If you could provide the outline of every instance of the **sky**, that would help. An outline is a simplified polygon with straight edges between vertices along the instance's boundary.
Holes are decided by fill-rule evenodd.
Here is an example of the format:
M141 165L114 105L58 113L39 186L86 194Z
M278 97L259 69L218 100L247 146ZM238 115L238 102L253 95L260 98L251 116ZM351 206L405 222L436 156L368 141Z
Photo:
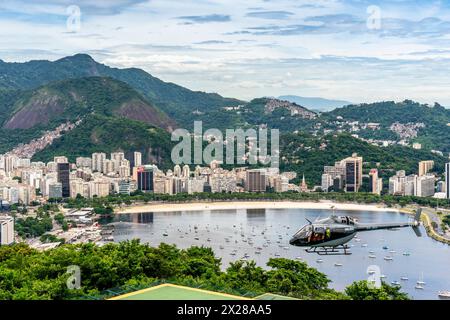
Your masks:
M205 91L246 100L264 96L295 95L345 100L357 103L390 100L410 99L425 103L437 102L450 107L450 0L264 0L65 0L0 0L0 59L9 62L20 62L39 59L55 60L68 55L87 53L99 62L119 68L132 67L141 68L165 81L173 82L195 90Z

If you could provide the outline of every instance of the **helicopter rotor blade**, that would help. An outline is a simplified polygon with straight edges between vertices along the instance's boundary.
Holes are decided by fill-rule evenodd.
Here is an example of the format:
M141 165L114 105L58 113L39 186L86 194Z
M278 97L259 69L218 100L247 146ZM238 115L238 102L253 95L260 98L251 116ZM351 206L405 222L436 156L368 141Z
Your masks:
M309 219L305 218L306 220L306 222L307 220L309 224L312 225L313 224Z
M415 233L417 237L422 237L422 234L418 226L413 226L412 228Z

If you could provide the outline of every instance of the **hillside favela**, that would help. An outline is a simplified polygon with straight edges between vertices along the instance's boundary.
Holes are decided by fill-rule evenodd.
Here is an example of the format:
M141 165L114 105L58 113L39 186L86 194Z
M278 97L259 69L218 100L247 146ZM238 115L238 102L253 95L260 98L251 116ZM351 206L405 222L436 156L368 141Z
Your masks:
M277 315L278 299L297 307L310 300L435 300L440 303L450 300L450 102L449 5L443 1L426 3L421 1L271 1L149 1L73 2L47 0L40 4L19 0L0 2L0 306L11 300L81 300L90 304L103 300L230 300L246 302L240 314L262 316ZM179 316L212 317L216 309L177 302L169 313ZM237 312L225 306L222 315Z

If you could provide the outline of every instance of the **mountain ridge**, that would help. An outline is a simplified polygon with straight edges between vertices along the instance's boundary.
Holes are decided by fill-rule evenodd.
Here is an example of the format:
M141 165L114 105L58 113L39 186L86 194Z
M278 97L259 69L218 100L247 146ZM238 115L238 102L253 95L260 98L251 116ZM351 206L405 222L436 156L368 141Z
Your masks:
M173 129L174 123L162 112L151 105L139 94L126 84L111 78L99 77L88 77L84 78L63 80L50 83L29 91L24 92L11 106L11 115L3 125L3 129L30 129L39 125L47 125L53 121L60 123L76 119L93 112L111 116L115 115L144 122L156 126L161 127L169 131Z
M285 95L277 97L278 99L285 100L297 104L314 111L327 112L337 108L352 104L351 102L342 100L329 99L318 97L307 97L292 95Z
M89 55L80 53L75 55L62 58L52 62L36 60L22 63L5 63L0 65L0 89L12 89L29 90L55 81L95 76L110 77L128 84L142 95L156 107L166 113L183 127L189 127L193 125L193 112L197 110L201 111L218 110L224 106L242 103L239 99L225 98L216 93L208 93L200 91L194 91L170 82L165 82L138 68L128 68L122 69L110 67L96 61Z

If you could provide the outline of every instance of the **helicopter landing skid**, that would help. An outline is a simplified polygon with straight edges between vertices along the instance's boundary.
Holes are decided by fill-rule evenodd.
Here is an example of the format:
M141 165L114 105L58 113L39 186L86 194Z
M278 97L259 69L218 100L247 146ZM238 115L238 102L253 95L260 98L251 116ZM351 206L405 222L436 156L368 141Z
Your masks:
M340 246L336 247L313 247L304 250L308 253L315 253L319 255L351 255L351 252L348 252L349 247L347 246Z

